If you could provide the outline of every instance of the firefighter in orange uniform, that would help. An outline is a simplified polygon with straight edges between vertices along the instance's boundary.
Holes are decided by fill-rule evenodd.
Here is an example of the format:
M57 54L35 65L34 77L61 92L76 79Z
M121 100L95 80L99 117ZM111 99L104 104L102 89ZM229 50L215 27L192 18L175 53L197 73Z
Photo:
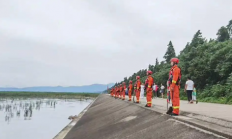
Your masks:
M115 87L113 88L112 97L116 96L115 95Z
M115 98L118 98L119 97L119 93L118 90L119 92L119 87L117 85L116 89L116 93Z
M116 87L114 87L113 90L113 97L115 97L115 91Z
M147 71L147 77L148 75L147 82L148 84L146 85L148 85L146 89L147 96L146 94L147 101L147 105L146 103L145 107L151 107L152 103L152 93L153 89L152 88L154 81L152 76L150 75L152 75L152 71L148 70L150 71Z
M136 79L137 79L136 92L136 96L137 100L136 103L139 103L140 95L141 85L140 76L137 76Z
M133 87L132 82L131 80L129 83L129 92L128 90L129 101L131 101L132 91Z
M134 84L133 97L133 102L137 102L134 100L134 97L136 97L137 89L137 80Z
M118 93L118 97L116 98L120 98L120 85L119 83L117 91Z
M123 94L122 92L123 97L122 100L125 100L125 96L126 86L125 82L123 82Z
M170 71L169 78L170 93L172 102L172 108L171 106L167 112L167 114L174 116L178 116L179 114L180 99L179 96L180 85L181 77L181 69L176 65L179 63L179 59L177 58L172 58L171 61L171 65L172 67Z
M111 96L113 96L113 87L111 90Z
M114 97L116 97L117 93L117 86L115 86L114 89Z
M122 99L122 84L120 84L119 93L120 91L119 95L120 93L120 97L118 98Z

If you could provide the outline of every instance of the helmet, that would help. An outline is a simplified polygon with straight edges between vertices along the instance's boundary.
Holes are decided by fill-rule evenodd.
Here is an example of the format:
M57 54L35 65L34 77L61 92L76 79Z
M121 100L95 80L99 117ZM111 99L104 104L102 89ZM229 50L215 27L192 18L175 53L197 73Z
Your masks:
M140 79L140 76L136 76L136 79Z
M132 83L131 79L130 82L131 83Z
M177 64L179 63L179 59L177 58L173 58L172 57L171 62L173 62Z
M146 72L148 73L147 74L151 75L152 73L152 71L150 70Z

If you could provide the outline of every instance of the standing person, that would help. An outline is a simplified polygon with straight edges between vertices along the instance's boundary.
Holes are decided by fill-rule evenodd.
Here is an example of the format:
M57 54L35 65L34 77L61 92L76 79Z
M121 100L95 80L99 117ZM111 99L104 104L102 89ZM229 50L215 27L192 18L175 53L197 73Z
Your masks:
M155 90L157 99L159 95L158 93L158 90L159 88L157 84Z
M171 100L170 93L169 80L168 82L167 80L167 101L170 105L170 98Z
M142 83L141 88L140 94L140 98L144 98L144 87L145 89L144 83Z
M117 94L118 94L117 98L120 98L120 85L118 85L118 87Z
M123 95L122 100L125 100L125 96L126 86L125 82L123 82L122 93L122 97Z
M154 83L152 88L153 90L153 98L156 97L156 84Z
M133 101L135 104L136 100L135 102L135 98L137 91L137 80L134 84L133 97Z
M152 89L153 91L152 86L154 81L152 76L150 75L152 75L152 71L148 70L150 71L147 71L148 81L148 86L146 91L147 93L146 97L147 99L147 105L146 103L145 107L151 107L152 103Z
M113 89L110 90L110 94L112 97L113 93L112 95Z
M118 84L115 89L115 98L118 98L118 94L119 96L118 91Z
M160 92L162 96L163 99L164 96L164 92L165 88L161 83L161 88Z
M187 89L187 93L188 103L192 103L192 94L194 87L194 82L189 78L191 77L188 77L185 85L185 93Z
M169 73L169 81L170 91L172 102L172 108L171 106L167 112L167 114L169 114L173 116L178 116L179 114L179 110L180 102L179 93L181 77L181 69L176 65L179 63L179 59L177 58L172 58L171 61L171 65L172 67Z
M196 105L198 102L196 98L196 89L194 84L194 88L192 94L192 101L196 101Z
M129 84L129 93L128 91L129 100L127 101L131 101L131 97L133 88L132 81L130 81Z
M140 95L141 85L140 76L138 76L136 77L137 81L137 83L136 90L137 88L136 92L136 96L137 100L136 103L139 103L140 99Z
M115 97L116 93L116 87L115 85L113 93L113 97Z
M111 95L113 98L114 89L113 87L111 90Z
M124 88L123 90L123 84L121 84L120 91L120 99L123 99L123 92Z

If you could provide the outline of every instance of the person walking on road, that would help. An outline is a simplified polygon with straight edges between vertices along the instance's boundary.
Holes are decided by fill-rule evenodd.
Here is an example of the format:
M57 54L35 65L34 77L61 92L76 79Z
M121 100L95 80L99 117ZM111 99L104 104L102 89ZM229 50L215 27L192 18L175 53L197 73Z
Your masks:
M164 96L164 92L165 88L161 83L161 89L160 92L163 99Z
M189 78L191 77L188 77L185 85L185 93L187 90L187 93L188 103L192 103L192 94L194 87L194 82Z
M178 116L179 114L179 110L180 102L179 93L181 77L181 69L176 65L179 63L179 59L177 58L172 58L171 61L171 65L172 67L169 73L169 81L170 91L172 102L172 107L170 107L168 111L166 113L173 116Z

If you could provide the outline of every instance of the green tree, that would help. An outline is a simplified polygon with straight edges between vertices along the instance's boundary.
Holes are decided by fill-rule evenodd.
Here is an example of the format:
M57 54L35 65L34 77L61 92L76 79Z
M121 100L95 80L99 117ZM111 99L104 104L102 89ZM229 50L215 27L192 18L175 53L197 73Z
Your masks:
M154 71L152 72L158 72L159 68L159 62L157 57L156 60L154 68Z
M218 36L217 39L217 41L222 42L227 41L225 40L229 40L230 36L227 28L223 26L218 30L218 31L216 35Z
M168 45L167 44L168 47L166 52L163 58L165 58L165 59L167 63L170 62L171 58L176 57L175 51L173 45L171 41L170 41Z
M231 37L232 33L232 20L230 20L227 26L228 31Z
M194 36L190 44L191 47L195 47L199 46L199 45L204 43L204 38L202 38L202 34L200 30L198 30Z
M230 39L232 24L232 19L227 26L219 29L217 34L218 36L217 38L209 39L209 41L202 37L201 31L199 30L195 33L191 42L186 44L185 48L181 51L179 55L177 56L180 60L179 66L181 67L182 76L181 80L182 80L181 88L183 88L188 76L191 76L193 80L196 84L198 92L199 93L198 98L202 100L203 99L210 102L211 100L216 101L227 100L222 103L228 103L232 104L232 50L232 40ZM148 67L149 70L154 69L153 74L155 84L166 84L166 83L170 69L170 64L169 60L176 55L175 54L174 48L170 40L167 51L164 57L166 62L163 61L159 62L157 57L154 67L151 63ZM137 74L141 76L141 80L143 83L146 78L146 69L143 69L129 76L128 80L132 80L135 84ZM181 98L183 98L184 92L181 93Z

